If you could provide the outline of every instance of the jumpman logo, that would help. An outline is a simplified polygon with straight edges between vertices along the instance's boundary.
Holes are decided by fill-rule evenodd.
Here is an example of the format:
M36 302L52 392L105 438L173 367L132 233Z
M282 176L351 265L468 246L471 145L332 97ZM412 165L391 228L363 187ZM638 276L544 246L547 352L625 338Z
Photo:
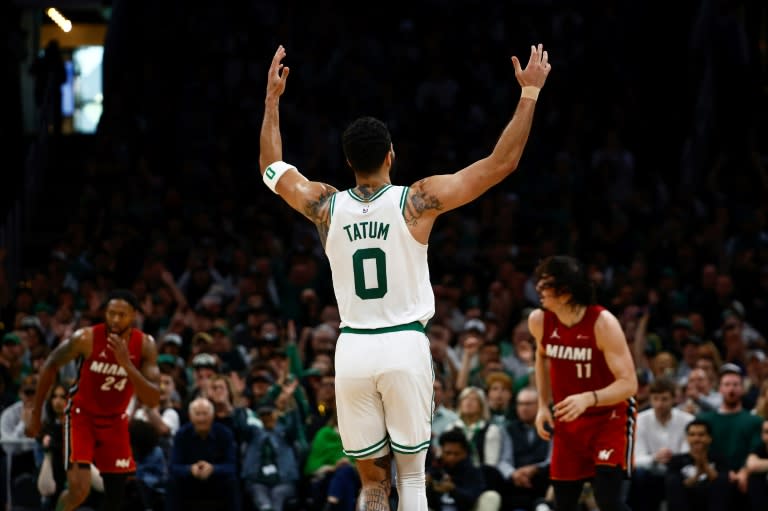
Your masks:
M107 354L106 354L105 350L102 350L99 355L100 358L107 358Z
M618 416L616 410L612 410L612 413L608 420L610 420L618 418Z
M558 333L557 328L555 328L550 336L550 338L557 338L559 339L560 337Z

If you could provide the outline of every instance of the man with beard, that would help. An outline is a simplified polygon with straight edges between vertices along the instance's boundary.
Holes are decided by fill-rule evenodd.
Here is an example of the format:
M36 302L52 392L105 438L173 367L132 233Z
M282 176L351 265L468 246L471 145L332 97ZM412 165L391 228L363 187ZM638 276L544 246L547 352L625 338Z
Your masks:
M746 496L749 473L745 465L748 454L760 444L762 419L743 409L742 400L744 393L742 368L734 364L727 363L720 367L719 391L722 397L722 403L718 410L702 413L697 417L710 425L712 433L712 449L722 454L726 459L728 471L728 479L731 484L731 503L740 509L748 506Z
M397 468L399 509L426 511L425 471L426 451L430 444L433 381L432 362L424 327L435 313L435 300L427 260L428 239L437 216L470 203L516 170L530 131L537 98L551 68L542 45L531 48L530 58L524 70L515 56L512 61L522 92L515 114L504 129L490 154L458 172L429 176L409 186L394 186L390 183L395 154L389 129L383 122L372 117L361 117L351 123L341 136L346 162L355 174L356 187L343 191L321 182L308 180L295 166L282 161L283 152L279 118L279 104L290 70L281 63L287 52L281 45L275 53L269 70L260 145L260 168L265 185L314 223L330 264L341 329L335 351L336 395L339 431L345 454L356 459L362 485L358 507L373 511L389 510L392 450Z
M65 456L67 463L67 490L63 492L56 507L56 511L73 511L87 498L91 484L90 465L94 463L103 475L105 494L103 504L104 510L119 510L122 503L126 479L136 471L129 439L127 407L134 393L143 404L153 408L159 404L157 353L154 338L133 327L140 304L134 294L126 290L115 290L109 294L106 303L105 322L79 330L53 350L41 368L30 421L26 430L27 436L36 437L40 431L42 406L61 366L75 359L79 360L79 373L77 381L70 389L70 401L67 414Z

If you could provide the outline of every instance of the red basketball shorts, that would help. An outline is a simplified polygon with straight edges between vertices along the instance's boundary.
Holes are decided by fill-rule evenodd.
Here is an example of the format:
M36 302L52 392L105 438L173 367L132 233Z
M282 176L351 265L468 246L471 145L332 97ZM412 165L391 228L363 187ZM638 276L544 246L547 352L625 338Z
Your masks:
M135 472L135 465L131 450L128 426L129 420L127 414L112 416L94 416L73 405L68 412L65 434L67 441L67 451L64 458L71 464L82 463L93 463L103 473L126 473Z
M555 421L550 476L552 480L575 480L588 479L595 476L595 470L598 465L619 466L630 476L633 462L636 414L634 400L630 400L626 403L595 414L583 415L571 422Z

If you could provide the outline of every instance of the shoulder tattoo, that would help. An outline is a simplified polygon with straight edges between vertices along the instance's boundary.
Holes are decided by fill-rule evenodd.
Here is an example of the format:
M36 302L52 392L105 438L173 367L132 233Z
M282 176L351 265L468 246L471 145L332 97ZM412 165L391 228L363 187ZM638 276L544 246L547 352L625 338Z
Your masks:
M327 238L330 223L330 215L329 200L336 191L334 187L323 183L323 188L321 192L316 198L306 201L304 208L303 214L315 224L318 230L323 248Z
M424 189L425 179L422 179L413 185L410 190L408 196L405 206L405 220L408 225L415 225L425 212L429 210L442 211L443 205L437 196Z

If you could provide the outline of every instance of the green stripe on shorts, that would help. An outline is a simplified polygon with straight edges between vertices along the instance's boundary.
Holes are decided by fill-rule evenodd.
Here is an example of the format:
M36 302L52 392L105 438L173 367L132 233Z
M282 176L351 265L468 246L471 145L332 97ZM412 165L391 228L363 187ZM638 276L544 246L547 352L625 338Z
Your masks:
M356 458L363 457L373 453L377 451L386 445L389 440L388 436L385 436L383 439L368 447L360 450L351 450L343 449L344 454L351 457Z
M428 448L432 442L429 440L426 441L421 443L414 446L403 446L391 441L392 450L399 453L409 454L413 454Z
M370 335L404 331L417 331L425 334L425 327L420 321L415 321L410 323L387 327L371 329L366 329L347 327L341 327L341 333L366 334Z

